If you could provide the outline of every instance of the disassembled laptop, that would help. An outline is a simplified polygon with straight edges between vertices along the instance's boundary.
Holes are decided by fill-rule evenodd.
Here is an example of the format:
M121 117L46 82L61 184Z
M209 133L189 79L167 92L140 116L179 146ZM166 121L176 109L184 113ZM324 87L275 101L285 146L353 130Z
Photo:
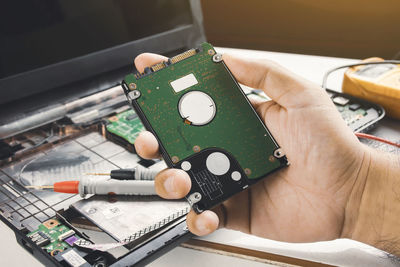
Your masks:
M132 68L132 58L139 53L147 51L174 56L171 60L178 62L194 52L180 53L205 41L202 25L200 2L196 0L179 1L168 7L170 12L178 12L181 18L159 32L149 32L146 38L139 37L126 43L85 55L64 60L58 63L0 78L0 102L2 110L0 117L0 218L16 235L17 241L44 264L58 266L118 266L145 265L193 236L186 227L185 216L190 207L186 200L170 201L154 196L85 196L65 194L25 187L47 185L58 181L87 179L87 173L109 173L112 169L142 167L160 171L167 166L162 160L143 160L135 153L133 143L138 133L144 129L139 119L129 106L122 87L116 85ZM327 91L349 126L355 131L364 131L383 117L384 111L378 106L337 92ZM258 90L242 88L249 98L268 99L265 94ZM154 72L163 68L162 64L152 67ZM83 64L85 71L75 68ZM163 6L160 14L164 14L167 7ZM154 8L148 7L149 12L154 12Z

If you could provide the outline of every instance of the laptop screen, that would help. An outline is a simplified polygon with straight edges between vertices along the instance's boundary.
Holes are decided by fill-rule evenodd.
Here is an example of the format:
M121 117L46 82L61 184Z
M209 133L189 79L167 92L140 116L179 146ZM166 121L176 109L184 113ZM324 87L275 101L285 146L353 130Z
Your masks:
M10 76L102 50L179 27L192 23L189 1L184 0L147 1L115 0L102 1L94 0L79 1L61 0L21 0L15 1L7 0L0 3L0 79Z
M98 84L88 89L79 89L78 95L94 91L101 91L118 84L127 73L131 71L134 57L143 52L150 52L168 55L183 51L198 45L205 40L202 24L200 0L106 0L102 1L94 0L77 1L65 0L0 0L0 104L8 103L32 96L41 99L43 94L53 91L60 92L59 88L67 88L83 82ZM54 101L60 100L56 95Z

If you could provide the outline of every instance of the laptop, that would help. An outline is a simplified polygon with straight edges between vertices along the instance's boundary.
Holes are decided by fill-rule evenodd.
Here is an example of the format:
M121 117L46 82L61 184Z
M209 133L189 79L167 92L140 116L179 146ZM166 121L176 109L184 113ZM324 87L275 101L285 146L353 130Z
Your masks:
M107 173L114 169L141 167L157 171L167 167L162 160L143 160L135 153L132 138L141 127L136 121L119 84L125 75L134 71L133 60L141 52L151 52L172 56L193 48L205 41L200 0L157 0L151 1L115 0L111 1L23 0L0 3L0 220L15 232L17 242L46 266L144 266L192 237L186 226L185 217L190 208L184 200L177 201L163 200L156 196L84 196L58 193L30 188L26 186L48 185L59 181L88 179L88 173ZM382 107L340 93L327 90L330 96L350 128L355 132L366 131L384 116ZM261 91L244 88L248 97L268 99ZM116 121L126 123L114 125Z
M192 48L205 41L200 0L140 1L117 0L109 1L76 1L60 0L24 1L5 1L0 6L0 219L15 232L17 242L46 266L143 266L192 237L186 226L185 215L190 209L185 201L167 201L155 196L85 196L65 194L25 187L29 185L43 185L64 180L85 179L88 172L108 172L112 169L142 167L159 171L166 166L162 160L142 160L128 144L106 130L109 119L130 111L122 90L119 85L125 75L134 71L133 59L142 52L151 52L171 56Z

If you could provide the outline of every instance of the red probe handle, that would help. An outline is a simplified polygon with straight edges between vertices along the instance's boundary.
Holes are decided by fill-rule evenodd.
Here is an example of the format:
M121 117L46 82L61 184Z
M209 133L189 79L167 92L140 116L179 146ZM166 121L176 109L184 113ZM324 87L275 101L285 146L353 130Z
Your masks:
M79 181L62 181L64 182L60 182L54 183L54 192L66 193L77 194L79 193Z

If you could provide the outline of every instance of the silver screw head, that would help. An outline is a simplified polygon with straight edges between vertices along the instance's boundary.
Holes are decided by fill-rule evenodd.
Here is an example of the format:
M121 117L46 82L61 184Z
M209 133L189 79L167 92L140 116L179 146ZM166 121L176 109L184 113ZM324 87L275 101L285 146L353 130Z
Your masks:
M214 63L215 61L217 63L222 61L222 54L219 53L215 54L212 58Z
M281 157L285 156L285 154L281 148L279 148L275 150L273 154L276 158L283 158Z
M140 91L136 90L129 92L129 94L128 94L131 99L135 99L139 98L141 94L140 95Z

